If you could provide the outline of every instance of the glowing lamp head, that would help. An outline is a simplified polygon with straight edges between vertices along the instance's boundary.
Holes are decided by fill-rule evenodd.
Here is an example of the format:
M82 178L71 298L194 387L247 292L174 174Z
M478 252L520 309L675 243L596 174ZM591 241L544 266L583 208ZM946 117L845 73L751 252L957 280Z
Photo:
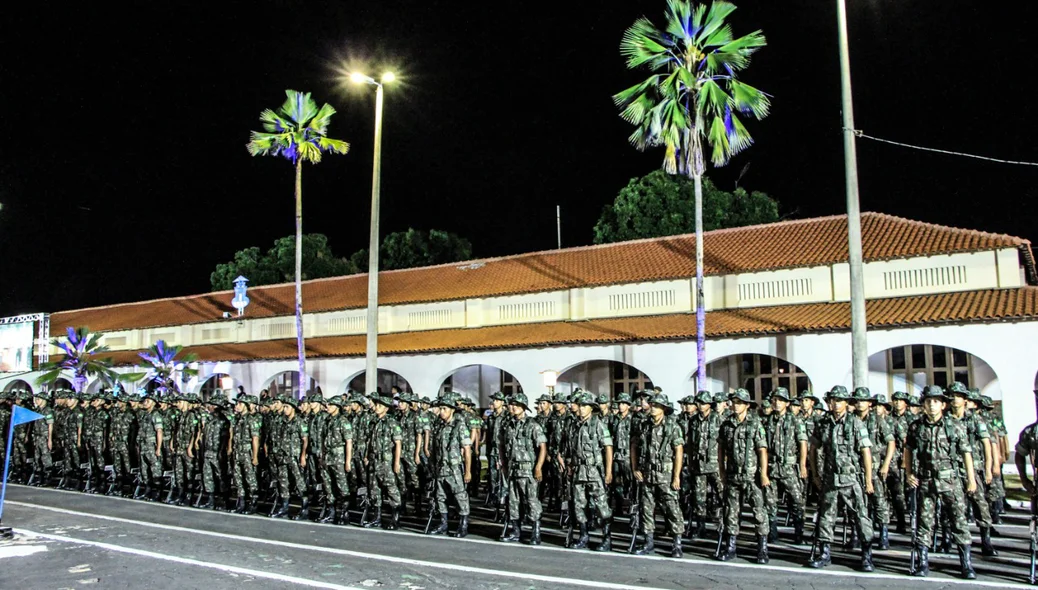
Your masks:
M382 75L381 80L384 83L390 83L395 81L396 77L394 73L390 72L387 72Z
M366 83L368 80L367 76L359 72L354 72L350 74L350 79L353 83L360 84Z

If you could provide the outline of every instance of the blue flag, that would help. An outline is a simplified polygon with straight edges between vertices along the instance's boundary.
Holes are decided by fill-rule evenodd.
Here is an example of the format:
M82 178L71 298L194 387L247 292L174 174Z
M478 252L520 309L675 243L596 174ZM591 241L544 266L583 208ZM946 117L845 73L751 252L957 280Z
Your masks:
M14 426L44 418L44 416L40 414L22 407L16 405L13 406L12 423Z

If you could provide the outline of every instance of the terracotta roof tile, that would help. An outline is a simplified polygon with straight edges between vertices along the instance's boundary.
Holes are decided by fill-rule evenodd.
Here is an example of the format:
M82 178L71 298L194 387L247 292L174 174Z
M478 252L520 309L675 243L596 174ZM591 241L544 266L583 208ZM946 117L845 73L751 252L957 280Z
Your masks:
M695 274L694 234L532 253L453 264L380 273L379 305L388 305L497 296L688 277ZM705 272L709 275L833 264L847 260L846 216L833 216L714 231L704 234ZM1034 264L1029 241L1015 237L929 224L878 213L863 213L863 250L866 261L1004 248L1018 248L1034 283ZM96 331L193 324L220 320L223 312L230 312L231 291L60 312L51 315L52 334L59 335L66 326L87 326ZM308 281L303 284L304 310L309 313L366 307L367 274ZM251 302L246 316L254 318L292 315L295 286L283 284L248 289Z
M379 354L415 354L500 349L519 349L534 347L695 339L695 314L671 314L572 322L552 322L465 329L437 330L386 334L379 337ZM975 291L867 301L867 315L870 329L955 323L1038 320L1038 286L1016 289ZM849 303L821 303L719 311L707 313L707 336L713 339L786 333L844 331L850 328ZM238 361L291 358L296 354L295 339L191 347L187 351L197 354L202 361ZM306 344L309 358L358 357L364 354L365 336L308 338ZM112 354L118 364L134 364L137 360L137 351L125 351Z

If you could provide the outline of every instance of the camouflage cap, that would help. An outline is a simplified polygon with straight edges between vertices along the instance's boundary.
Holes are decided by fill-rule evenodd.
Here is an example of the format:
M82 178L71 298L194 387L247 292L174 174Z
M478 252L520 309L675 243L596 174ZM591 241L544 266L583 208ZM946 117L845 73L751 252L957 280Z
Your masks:
M591 393L587 392L580 392L573 395L570 403L576 404L582 406L593 406L598 405L594 397Z
M846 387L841 385L836 385L826 395L827 399L840 400L848 400L850 396Z
M678 400L678 404L685 406L689 405L693 405L697 404L695 395L688 395Z
M529 409L529 404L527 396L523 392L519 392L512 395L508 400L508 405L517 405L527 409Z
M962 383L958 381L953 381L947 391L949 396L960 395L967 398L969 397L969 391L967 387Z
M394 400L392 397L384 395L376 395L369 398L374 403L386 406L391 408L394 404Z
M798 407L802 406L802 401L800 397L794 397L790 400L790 404L795 407Z
M766 398L761 401L760 406L761 408L766 409L771 409L772 406L770 398Z
M711 404L715 403L714 396L708 391L699 391L695 398L697 404Z
M440 407L448 407L453 409L457 409L457 397L449 393L445 393L436 399L433 405Z
M921 397L917 394L911 394L908 401L910 406L918 407L922 405Z
M618 394L614 398L613 402L617 404L624 403L630 405L632 402L631 396L628 393L622 392Z
M662 407L667 414L673 413L674 408L666 394L660 393L656 393L649 400L650 405Z
M507 401L507 397L504 393L499 391L495 391L495 392L491 394L489 399L492 400Z
M734 403L735 402L746 403L746 404L755 405L755 401L752 399L751 395L747 390L743 388L739 388L734 391L730 396L730 400Z
M994 400L990 396L982 395L981 398L981 404L984 409L990 410L995 408Z
M816 404L821 402L822 400L810 390L802 390L798 396L803 400L809 399L813 400Z
M552 397L551 395L547 393L543 393L536 399L537 403L545 402L549 403L553 403Z
M714 403L720 403L729 401L730 397L729 394L723 392L719 392L714 394L714 398L713 399Z
M891 395L891 400L894 401L902 400L906 402L910 400L909 394L903 391L896 391Z
M557 392L554 396L553 403L558 404L566 404L570 403L570 399L568 395L562 392Z
M865 387L859 387L855 388L852 396L851 396L854 401L873 401L873 399L869 388Z
M882 394L877 394L873 400L876 405L880 405L885 406L889 408L890 404L888 403L886 395Z
M947 401L949 399L944 390L944 389L936 385L929 385L923 389L922 395L922 399L937 398Z
M772 391L769 397L772 398L777 398L786 401L790 401L790 396L787 388L783 387L779 387Z
M968 399L975 402L979 404L981 401L981 393L979 388L969 388L969 395Z
M610 399L608 394L604 393L600 393L596 398L596 403L600 405L610 403Z

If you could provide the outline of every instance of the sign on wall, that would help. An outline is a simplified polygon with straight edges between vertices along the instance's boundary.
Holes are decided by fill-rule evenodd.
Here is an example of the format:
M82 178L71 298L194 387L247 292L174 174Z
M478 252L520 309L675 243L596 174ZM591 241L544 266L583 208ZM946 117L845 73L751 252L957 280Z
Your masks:
M11 372L26 372L32 370L33 360L34 330L34 321L16 323L0 324L0 373Z

